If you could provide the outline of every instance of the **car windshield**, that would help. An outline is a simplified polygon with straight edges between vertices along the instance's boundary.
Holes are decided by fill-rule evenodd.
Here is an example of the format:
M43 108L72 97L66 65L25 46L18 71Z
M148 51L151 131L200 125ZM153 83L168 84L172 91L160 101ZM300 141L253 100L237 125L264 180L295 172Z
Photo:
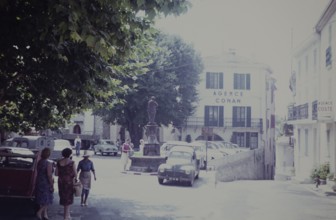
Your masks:
M62 150L67 147L71 147L71 145L69 141L65 140L55 140L55 145L54 150Z
M114 145L114 142L110 140L103 140L102 139L101 144L105 144Z
M192 155L188 152L176 151L174 151L170 153L169 158L170 159L186 159L190 160L191 156Z
M32 167L33 165L34 160L33 158L17 157L6 156L1 157L0 155L0 167L9 168L26 168L28 169Z

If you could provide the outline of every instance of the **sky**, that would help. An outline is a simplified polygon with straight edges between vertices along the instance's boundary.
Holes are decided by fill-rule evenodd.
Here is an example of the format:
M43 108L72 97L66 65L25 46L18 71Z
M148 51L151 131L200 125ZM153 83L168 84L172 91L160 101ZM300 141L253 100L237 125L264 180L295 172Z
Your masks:
M289 81L291 70L291 52L314 33L314 28L328 4L330 0L191 0L192 6L185 14L178 16L170 16L157 20L156 27L167 33L181 36L185 42L193 44L195 49L200 52L202 56L215 55L219 54L230 49L234 49L238 55L269 65L277 82L276 98L276 114L281 117L285 117L287 113L287 106L292 101L289 86Z

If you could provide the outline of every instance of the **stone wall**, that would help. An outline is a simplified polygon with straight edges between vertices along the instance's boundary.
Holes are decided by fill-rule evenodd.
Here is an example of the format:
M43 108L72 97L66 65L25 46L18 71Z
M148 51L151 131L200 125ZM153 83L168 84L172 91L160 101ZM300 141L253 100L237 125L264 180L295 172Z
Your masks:
M238 153L238 154L227 156L225 158L213 160L209 161L209 167L213 167L216 171L216 181L224 182L238 180L259 180L264 179L264 153L263 149L256 149L250 151Z

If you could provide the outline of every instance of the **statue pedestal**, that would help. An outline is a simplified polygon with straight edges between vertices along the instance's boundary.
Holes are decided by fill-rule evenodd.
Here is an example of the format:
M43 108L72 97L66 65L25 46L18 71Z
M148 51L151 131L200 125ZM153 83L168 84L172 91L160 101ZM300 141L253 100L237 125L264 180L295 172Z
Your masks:
M130 157L131 161L130 171L149 172L157 172L159 165L166 162L165 158L160 156L160 145L158 141L158 139L159 127L154 123L150 123L145 126L145 133L147 137L147 142L144 147L143 151L143 155L138 155Z
M160 156L160 145L158 144L145 144L143 151L143 155L146 156Z
M159 165L166 162L166 160L164 157L158 156L132 156L131 158L130 156L131 162L130 171L143 172L157 172L158 170Z

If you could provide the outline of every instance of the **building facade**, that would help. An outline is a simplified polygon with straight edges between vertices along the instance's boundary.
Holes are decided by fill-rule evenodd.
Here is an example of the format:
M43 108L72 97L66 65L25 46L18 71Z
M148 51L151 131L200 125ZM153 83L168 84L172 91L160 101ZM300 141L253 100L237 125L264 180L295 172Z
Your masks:
M315 32L310 38L295 49L293 56L293 69L290 81L290 86L293 96L293 103L288 106L288 120L294 127L294 154L295 176L297 179L304 182L311 181L310 176L312 170L325 163L330 163L330 173L335 173L336 167L335 161L336 155L335 144L336 146L336 116L335 111L336 97L332 95L336 92L335 84L336 82L335 56L336 52L336 1L332 0L315 26Z
M198 140L223 140L238 144L239 146L251 149L262 148L264 149L265 160L264 175L266 179L273 179L275 166L275 108L274 102L275 80L270 69L267 65L261 64L237 55L235 51L230 51L219 56L203 58L204 66L205 66L198 89L199 99L195 113L192 117L189 117L186 123L180 132L181 140L186 140L188 137L191 141Z

